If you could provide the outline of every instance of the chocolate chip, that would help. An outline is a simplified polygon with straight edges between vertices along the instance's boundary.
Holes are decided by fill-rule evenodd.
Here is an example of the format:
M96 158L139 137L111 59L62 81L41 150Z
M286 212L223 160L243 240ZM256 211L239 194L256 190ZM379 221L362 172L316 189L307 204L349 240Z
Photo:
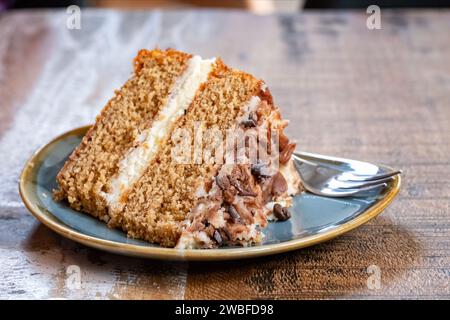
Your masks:
M219 245L221 245L223 241L221 236L218 230L215 230L213 236L215 240L218 244Z
M237 190L239 195L244 196L255 196L258 195L251 190L248 190L248 188L242 186L242 182L235 177L231 176L230 175L229 180L230 184L234 186Z
M234 222L239 222L240 220L240 216L238 212L234 206L230 204L228 207L228 210L227 210L229 213Z
M257 119L256 115L252 112L250 112L248 116L248 119L242 121L241 123L244 127L248 128L252 127L256 127L257 125Z
M291 215L288 209L284 207L283 208L280 204L276 203L273 208L273 212L276 218L280 221L284 221L288 220L291 216Z
M256 127L256 123L253 120L249 119L247 120L245 120L241 122L242 125L247 128Z
M227 176L223 176L221 177L217 176L216 178L216 182L219 187L223 190L229 189L231 185L229 180Z
M239 193L237 193L241 196L247 196L256 197L257 195L256 193L250 190L238 189Z
M287 183L283 175L279 172L278 172L273 176L272 183L272 195L275 197L282 195L287 189L288 188Z
M221 238L222 236L223 241L227 241L231 240L231 237L230 232L225 229L224 231L223 228L220 232Z
M251 165L251 172L254 177L259 181L270 177L270 175L268 173L268 169L265 163L258 163L256 164Z

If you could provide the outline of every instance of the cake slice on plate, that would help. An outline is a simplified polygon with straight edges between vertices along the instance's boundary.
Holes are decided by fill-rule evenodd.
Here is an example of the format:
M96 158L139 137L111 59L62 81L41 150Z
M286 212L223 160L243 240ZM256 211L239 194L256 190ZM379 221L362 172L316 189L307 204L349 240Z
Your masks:
M262 242L262 230L270 219L288 220L293 196L302 190L300 179L291 159L295 146L283 132L288 123L281 116L266 85L251 75L228 67L220 59L207 59L174 50L140 50L134 62L134 74L105 106L93 125L57 175L59 189L54 192L56 200L67 200L72 209L85 212L104 221L111 227L123 229L130 236L168 247L191 248L211 248L226 245L250 245Z

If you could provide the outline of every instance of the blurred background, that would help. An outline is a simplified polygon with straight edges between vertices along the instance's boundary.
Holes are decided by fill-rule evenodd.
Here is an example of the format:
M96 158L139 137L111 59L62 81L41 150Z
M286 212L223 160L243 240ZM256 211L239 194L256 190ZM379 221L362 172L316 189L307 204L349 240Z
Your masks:
M81 7L115 8L132 9L152 9L156 8L165 9L208 8L217 8L240 9L246 10L260 14L269 14L275 12L293 12L305 9L322 9L333 8L331 9L365 8L373 4L386 8L393 8L416 7L422 8L427 7L446 7L450 6L450 0L359 0L124 0L71 0L67 1L63 0L46 0L42 1L24 0L0 0L0 11L11 9L32 8L64 7L75 4Z

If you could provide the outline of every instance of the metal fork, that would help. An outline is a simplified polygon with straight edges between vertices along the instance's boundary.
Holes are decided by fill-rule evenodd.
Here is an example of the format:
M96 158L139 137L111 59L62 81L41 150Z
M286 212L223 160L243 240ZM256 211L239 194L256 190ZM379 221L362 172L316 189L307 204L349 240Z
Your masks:
M377 189L382 189L387 186L388 182L393 179L395 175L401 174L401 170L389 170L371 163L348 159L320 155L311 153L301 152L296 152L293 156L297 168L302 179L303 184L305 188L312 193L323 196L334 197L346 197L356 195Z

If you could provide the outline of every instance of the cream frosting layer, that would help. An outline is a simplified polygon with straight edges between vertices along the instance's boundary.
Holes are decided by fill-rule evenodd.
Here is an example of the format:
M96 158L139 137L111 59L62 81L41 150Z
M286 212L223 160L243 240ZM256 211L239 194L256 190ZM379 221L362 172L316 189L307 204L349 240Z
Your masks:
M120 161L118 173L111 181L109 192L102 194L113 212L122 208L122 195L130 189L137 180L141 177L149 163L155 156L162 142L167 139L175 122L181 117L190 105L202 83L206 82L209 74L213 67L215 59L203 59L199 56L195 56L190 59L186 70L175 83L168 98L166 103L157 115L150 128L143 131L136 140L137 147L130 150L126 156Z

